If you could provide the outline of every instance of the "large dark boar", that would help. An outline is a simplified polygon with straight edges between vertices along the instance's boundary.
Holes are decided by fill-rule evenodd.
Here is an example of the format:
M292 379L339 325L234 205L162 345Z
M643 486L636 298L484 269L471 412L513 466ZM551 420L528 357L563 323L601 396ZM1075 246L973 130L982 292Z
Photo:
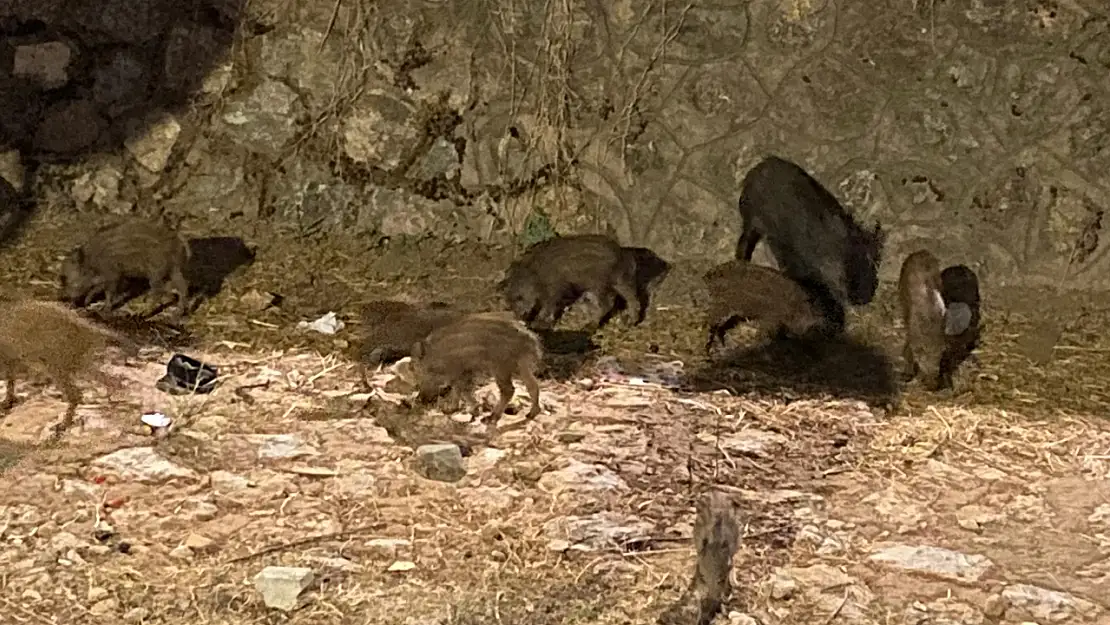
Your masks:
M975 272L965 265L960 264L945 268L940 274L941 286L941 293L946 305L945 330L947 345L943 366L945 370L953 372L978 348L981 334L981 322L979 281Z
M753 167L745 176L738 205L743 220L742 231L737 243L736 259L750 261L757 244L764 239L784 273L809 290L833 325L843 327L844 319L843 308L847 305L860 306L868 304L874 296L878 283L877 275L885 238L878 223L872 231L862 228L831 193L797 164L775 156L769 156Z
M441 301L411 303L398 300L376 300L365 305L361 313L362 327L360 358L366 365L374 366L409 356L413 345L427 337L432 331L462 317L464 312L449 304Z
M766 267L734 259L707 271L703 278L710 296L710 304L707 317L708 333L706 352L710 353L715 343L724 344L726 334L740 322L755 321L766 332L776 337L786 335L805 337L822 326L825 320L810 300L810 296L802 287L780 272Z
M126 296L125 283L128 279L147 279L152 290L164 296L173 292L178 300L174 320L179 320L187 313L189 286L183 272L191 256L188 244L177 232L159 221L136 218L127 218L96 230L85 243L73 250L63 262L60 277L62 298L80 307L87 306L96 295L103 293L109 310L114 310L123 304L122 295Z
M903 354L907 368L906 375L908 380L921 374L924 386L929 390L937 390L950 384L950 377L946 376L942 364L947 344L945 332L945 319L946 307L941 291L940 265L935 256L926 250L920 250L908 255L901 268L898 287L899 299L905 331Z
M93 360L105 348L112 345L120 347L129 356L137 355L138 347L130 340L82 317L74 310L60 303L22 299L0 300L0 371L3 375L7 386L5 405L8 409L15 404L14 382L16 377L39 373L47 375L62 392L68 404L65 417L56 429L57 436L70 427L82 397L74 379L80 374L92 374L112 388L117 385L101 373Z
M557 237L533 245L522 256L511 263L497 288L515 315L530 327L547 329L555 326L567 308L588 292L596 297L602 313L596 324L600 329L611 317L621 298L627 305L635 307L635 325L642 323L647 309L641 301L636 279L636 252L628 253L609 236L588 234Z
M502 415L514 395L513 377L520 379L528 389L532 405L527 417L532 419L541 412L539 383L536 376L544 357L540 339L521 322L506 312L470 314L431 332L425 340L417 343L412 348L413 370L418 383L418 401L430 402L450 389L456 400L461 399L472 409L476 406L473 390L479 378L494 377L500 392L500 399L491 414L495 420Z

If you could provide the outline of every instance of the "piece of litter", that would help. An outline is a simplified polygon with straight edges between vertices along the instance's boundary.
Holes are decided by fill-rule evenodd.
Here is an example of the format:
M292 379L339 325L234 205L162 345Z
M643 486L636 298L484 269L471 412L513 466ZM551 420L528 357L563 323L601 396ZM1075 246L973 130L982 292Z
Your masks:
M176 395L195 393L209 393L215 388L218 376L217 368L180 353L175 353L168 362L166 374L156 382L156 388L165 392Z
M345 327L345 323L338 319L335 312L329 312L311 322L302 321L297 324L297 328L312 330L316 332L328 335L333 335Z
M403 572L412 570L416 568L415 562L407 561L395 561L387 569L388 572Z
M288 470L293 473L300 475L315 477L332 477L340 475L338 471L322 467L298 466L300 467L292 467Z
M141 415L141 422L153 429L168 427L172 422L172 420L164 414L159 412L154 413L149 413Z

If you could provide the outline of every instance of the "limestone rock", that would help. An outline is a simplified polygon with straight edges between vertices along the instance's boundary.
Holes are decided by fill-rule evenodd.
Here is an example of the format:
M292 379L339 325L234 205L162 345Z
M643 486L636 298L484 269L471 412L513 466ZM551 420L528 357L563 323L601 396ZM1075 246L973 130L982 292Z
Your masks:
M420 446L416 450L414 461L415 470L425 478L435 480L447 482L456 482L466 475L466 466L459 447L453 444L433 444Z
M1088 618L1095 616L1100 610L1095 604L1065 592L1051 590L1028 584L1013 584L1004 588L1001 595L1010 605L1027 610L1041 623L1060 623L1077 617Z
M114 472L125 478L143 482L157 482L177 478L196 478L197 474L192 470L173 463L163 458L152 447L135 447L122 449L94 460L92 464Z
M942 548L927 546L896 545L876 552L869 557L871 561L883 563L899 568L933 575L943 578L967 583L977 581L993 566L993 562L983 555L969 555Z
M391 170L397 167L406 153L410 150L418 138L417 131L412 124L413 110L411 105L399 99L383 95L368 95L356 104L351 113L343 120L342 131L344 150L349 157L356 161Z
M298 436L289 434L281 434L279 435L249 435L247 439L258 445L258 458L263 459L292 459L305 456L319 456L319 451L306 443Z
M606 511L586 516L569 516L553 518L544 524L544 532L550 540L549 549L558 550L555 546L563 545L567 548L582 551L591 551L616 548L621 549L632 543L648 541L654 530L654 525L639 517Z
M72 51L68 45L59 41L50 41L41 43L19 46L15 49L12 73L16 76L31 77L37 80L44 89L55 89L64 85L69 81L68 68L72 58Z
M133 124L130 130L131 136L125 140L125 146L129 153L144 167L150 171L156 173L164 170L182 129L181 125L173 115L165 112L156 112L147 116L141 124Z
M290 611L297 606L299 596L313 582L314 576L312 569L297 567L291 567L269 566L258 573L254 578L255 587L261 595L266 606L284 611Z
M19 192L23 190L25 182L25 170L19 150L10 150L0 153L0 177L9 183L14 191Z
M47 109L34 135L33 142L35 149L62 154L73 154L93 145L107 128L107 123L101 116L95 104L88 100L81 99L60 102Z
M598 464L590 465L571 459L565 468L545 473L539 478L539 485L546 490L553 491L570 491L581 492L615 490L625 490L629 487L619 476L603 465Z
M234 142L255 153L276 157L295 136L299 128L298 117L304 112L299 97L292 89L280 81L268 80L233 99L228 105L222 117L225 131Z

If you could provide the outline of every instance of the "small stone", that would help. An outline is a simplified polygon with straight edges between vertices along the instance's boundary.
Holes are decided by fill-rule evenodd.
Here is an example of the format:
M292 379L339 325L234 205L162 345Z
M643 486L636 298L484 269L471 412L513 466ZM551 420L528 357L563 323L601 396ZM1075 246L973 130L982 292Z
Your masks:
M254 578L255 589L262 595L265 606L285 611L289 611L297 607L299 595L312 584L314 576L312 569L297 567L291 567L269 566L260 571Z
M194 478L198 475L192 470L178 465L164 459L152 447L138 447L134 448L125 448L94 460L92 464L96 466L114 471L122 477L143 482L157 482L177 478Z
M588 464L571 459L564 468L558 470L545 473L539 478L539 485L547 491L574 491L581 492L615 490L627 490L628 486L621 478L606 466L599 464Z
M392 559L396 558L398 551L403 548L407 548L411 547L411 541L403 539L375 538L370 540L365 543L365 547L371 555L384 559Z
M314 456L319 455L318 450L304 442L299 436L288 434L278 435L249 435L247 439L259 445L258 454L259 459L293 459L306 456Z
M147 619L151 613L147 608L137 607L130 610L124 614L123 618L125 622L141 622Z
M213 540L201 534L195 533L190 533L185 539L182 544L193 552L198 553L205 553L215 551L217 547L217 543Z
M73 534L65 531L56 533L50 540L51 546L56 553L64 553L68 551L85 547L86 543Z
M771 579L770 592L772 598L776 600L781 600L788 599L793 596L797 589L797 584L795 580L785 574L779 573L775 573Z
M87 601L95 603L107 597L109 593L107 589L100 587L91 587L87 593Z
M753 617L747 614L735 611L728 612L728 621L729 625L759 625L759 621Z
M590 378L583 378L578 380L577 380L576 384L584 390L589 390L593 389L596 385L595 381Z
M428 479L446 482L456 482L466 475L466 466L459 447L453 444L434 444L421 446L416 449L414 463L416 472Z
M220 470L212 472L209 477L212 488L218 491L225 492L233 492L246 489L251 486L251 481L245 477L226 471Z
M998 619L1002 617L1009 606L1007 600L999 594L992 594L985 602L983 610L986 616L993 619Z
M194 552L186 545L183 544L176 547L170 551L169 555L174 558L181 559L190 559L194 557Z
M92 605L89 609L90 614L94 616L104 616L109 614L118 610L119 604L118 600L111 598L106 598Z
M69 78L67 70L72 58L72 51L68 45L59 41L51 41L42 43L20 46L15 49L12 72L16 76L31 77L36 79L46 89L55 89L64 85L68 82Z
M557 435L557 438L561 443L570 444L582 441L586 436L586 432L569 430L561 432Z
M212 520L218 515L219 509L215 504L206 501L190 498L183 503L179 512L180 515L190 520L200 522L206 522Z

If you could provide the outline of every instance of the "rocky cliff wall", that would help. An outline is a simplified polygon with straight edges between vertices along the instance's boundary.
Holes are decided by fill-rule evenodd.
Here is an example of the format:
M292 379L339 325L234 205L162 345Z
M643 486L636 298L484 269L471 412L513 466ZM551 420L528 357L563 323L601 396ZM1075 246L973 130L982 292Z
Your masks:
M891 235L883 275L895 277L900 259L918 245L932 245L945 261L972 263L992 283L1033 283L1110 288L1110 256L1098 240L1103 211L1110 201L1110 25L1102 0L870 0L698 0L563 0L533 4L512 0L196 0L5 0L0 5L0 137L10 149L0 160L4 178L29 186L41 206L62 210L167 211L192 219L227 221L263 219L308 233L359 232L370 238L535 239L550 231L612 231L625 242L651 245L670 258L730 256L738 230L737 190L747 168L770 151L804 163L864 221L880 219Z

